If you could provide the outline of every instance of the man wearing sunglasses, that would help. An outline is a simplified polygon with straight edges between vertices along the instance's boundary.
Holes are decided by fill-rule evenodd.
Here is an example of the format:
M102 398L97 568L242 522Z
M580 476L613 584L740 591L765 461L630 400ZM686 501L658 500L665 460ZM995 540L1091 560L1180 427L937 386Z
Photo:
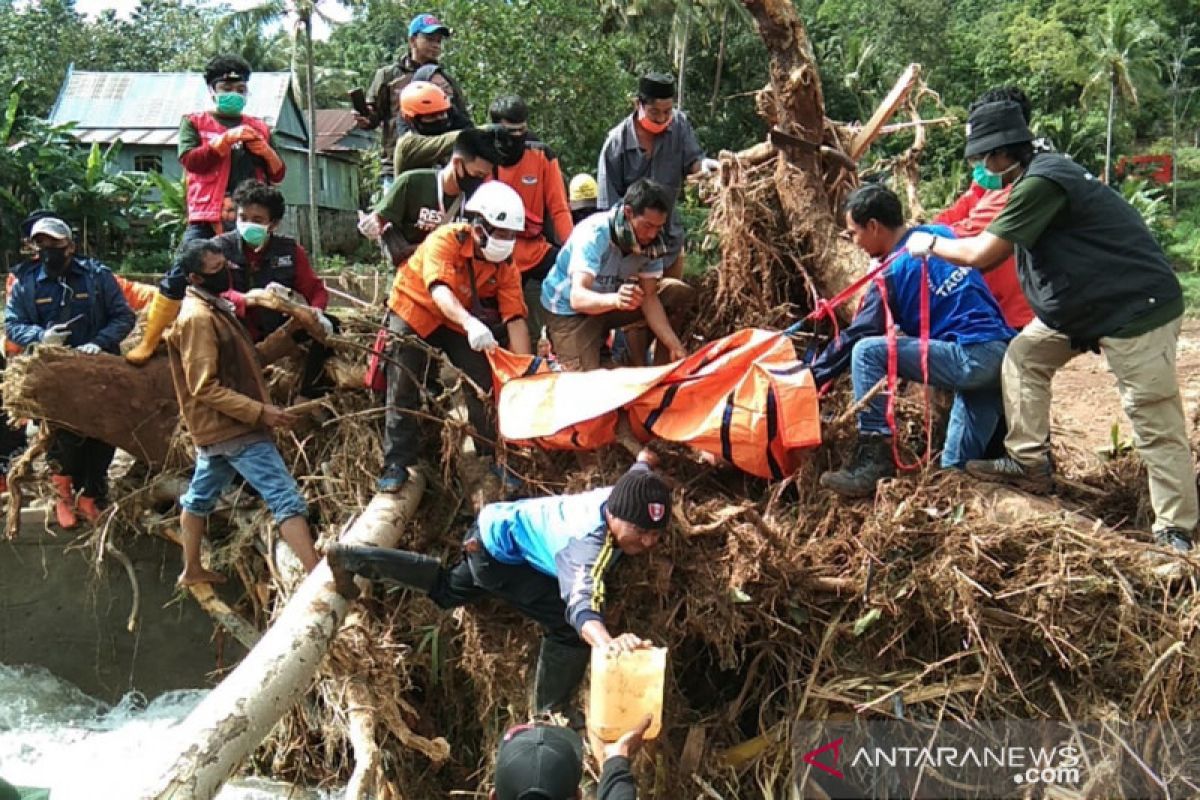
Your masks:
M638 556L656 547L671 518L671 489L651 468L652 454L644 450L637 463L612 486L572 495L551 496L485 505L464 539L464 558L448 570L436 558L401 550L333 544L326 555L341 594L350 598L358 593L350 575L391 580L426 593L441 608L452 609L476 602L488 596L497 596L543 627L543 634L534 687L535 711L564 713L577 728L583 722L570 704L596 646L625 653L648 645L633 633L614 635L607 627L603 613L606 574L621 555Z

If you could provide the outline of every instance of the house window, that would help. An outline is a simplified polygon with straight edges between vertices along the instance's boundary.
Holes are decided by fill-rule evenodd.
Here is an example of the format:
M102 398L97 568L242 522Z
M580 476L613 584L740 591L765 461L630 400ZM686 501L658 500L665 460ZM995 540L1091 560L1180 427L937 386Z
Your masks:
M142 172L151 172L162 173L163 169L162 156L158 154L142 154L134 156L134 170Z
M326 168L324 164L318 164L319 180L319 192L324 193L328 192L328 188Z

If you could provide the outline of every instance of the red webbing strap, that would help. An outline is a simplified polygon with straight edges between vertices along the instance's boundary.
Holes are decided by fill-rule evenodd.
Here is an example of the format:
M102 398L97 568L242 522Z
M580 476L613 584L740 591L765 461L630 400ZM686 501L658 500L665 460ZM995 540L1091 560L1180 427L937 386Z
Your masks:
M930 462L932 455L932 408L928 366L930 323L930 293L927 258L921 258L921 282L919 333L924 402L924 423L926 439L926 449L924 455L911 464L905 464L900 453L895 416L895 404L898 380L898 347L893 315L889 304L885 279L881 275L875 278L876 286L880 291L885 313L888 360L886 420L893 434L892 439L893 460L900 471L920 470Z
M882 263L868 272L828 300L818 298L812 312L806 316L805 320L818 321L823 318L827 318L831 321L834 333L833 338L837 338L840 333L835 309L844 303L877 277L893 263L895 259L905 251L901 250L893 254Z

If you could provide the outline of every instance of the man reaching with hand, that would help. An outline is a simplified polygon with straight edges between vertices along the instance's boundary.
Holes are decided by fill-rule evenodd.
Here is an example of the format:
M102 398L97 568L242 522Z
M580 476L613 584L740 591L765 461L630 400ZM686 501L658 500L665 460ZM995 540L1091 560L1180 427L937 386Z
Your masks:
M202 567L200 551L208 517L237 472L263 497L280 528L280 533L308 572L319 562L306 517L306 503L271 437L271 430L288 428L297 420L285 410L271 404L261 366L288 354L296 344L293 334L301 331L289 321L256 346L236 316L233 303L218 296L230 287L229 265L220 243L210 239L185 244L177 263L189 282L180 314L167 339L173 383L183 419L197 449L195 470L188 489L180 501L182 511L180 519L184 564L178 585L224 582L224 576Z
M535 681L535 713L560 713L578 722L579 714L569 706L589 664L592 647L624 652L649 645L632 633L612 634L603 615L604 581L621 554L639 556L657 546L671 519L672 496L668 484L650 467L655 456L643 449L636 463L612 486L577 494L534 498L486 505L465 536L462 560L447 570L433 557L401 550L334 544L326 554L340 593L349 598L358 593L350 574L395 581L424 592L441 608L450 609L474 603L490 595L498 596L544 628Z
M695 290L680 280L662 276L667 245L662 231L669 222L672 202L666 187L647 179L638 179L613 209L592 215L576 226L543 282L541 298L553 351L566 370L585 371L600 367L600 351L610 330L625 329L633 366L643 366L651 332L657 339L654 362L661 365L688 355L677 333L695 301Z

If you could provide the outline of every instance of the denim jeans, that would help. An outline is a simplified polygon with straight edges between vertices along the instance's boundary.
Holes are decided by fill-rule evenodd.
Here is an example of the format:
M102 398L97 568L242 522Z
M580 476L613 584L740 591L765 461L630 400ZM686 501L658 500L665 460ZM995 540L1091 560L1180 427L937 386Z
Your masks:
M246 445L226 455L206 456L198 452L194 472L187 491L180 500L182 508L195 516L206 517L214 510L222 493L232 481L235 473L239 474L264 498L277 524L293 517L305 515L307 510L305 501L274 443L269 440L260 440Z
M929 385L955 392L940 465L945 468L962 468L968 460L982 458L1002 414L1001 367L1008 342L999 341L962 345L930 339L928 361ZM855 399L862 398L887 372L888 353L886 336L864 338L854 345L851 368ZM921 381L920 339L913 337L897 337L898 375L905 379ZM882 392L859 414L859 431L867 433L891 434L886 418L887 395Z

